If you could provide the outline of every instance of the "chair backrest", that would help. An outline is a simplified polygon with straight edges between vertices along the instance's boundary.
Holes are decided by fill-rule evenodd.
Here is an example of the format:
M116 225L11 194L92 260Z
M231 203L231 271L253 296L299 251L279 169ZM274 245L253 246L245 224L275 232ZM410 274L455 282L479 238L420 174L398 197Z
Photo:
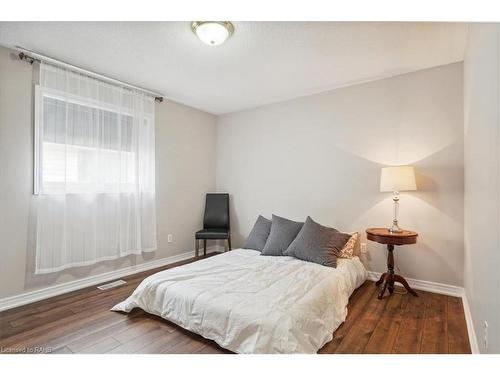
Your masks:
M221 228L228 229L230 228L229 205L229 194L225 193L210 193L206 195L206 201L204 217L203 224L204 229L211 228Z

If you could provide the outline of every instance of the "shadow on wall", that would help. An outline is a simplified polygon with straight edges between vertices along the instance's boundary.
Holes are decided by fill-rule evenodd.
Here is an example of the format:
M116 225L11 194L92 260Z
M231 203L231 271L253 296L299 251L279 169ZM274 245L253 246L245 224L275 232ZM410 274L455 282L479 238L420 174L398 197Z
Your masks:
M415 161L417 184L417 191L411 193L411 195L424 201L450 218L458 221L463 224L463 204L443 204L445 200L455 199L457 194L463 197L464 187L463 148L463 141L458 141L438 151L416 162ZM460 197L460 201L464 200Z

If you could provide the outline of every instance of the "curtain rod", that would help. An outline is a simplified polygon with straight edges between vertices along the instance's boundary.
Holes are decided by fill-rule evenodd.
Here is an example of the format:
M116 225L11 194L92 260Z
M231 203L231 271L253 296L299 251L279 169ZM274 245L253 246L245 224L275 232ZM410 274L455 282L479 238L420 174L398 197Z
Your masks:
M21 60L25 60L32 65L35 62L40 62L45 61L52 64L70 69L89 76L94 77L107 82L112 83L119 84L126 87L141 91L150 95L154 96L156 101L161 102L163 101L163 95L153 91L129 84L125 82L96 73L56 59L46 56L24 48L19 46L15 46L15 49L20 52L18 55Z

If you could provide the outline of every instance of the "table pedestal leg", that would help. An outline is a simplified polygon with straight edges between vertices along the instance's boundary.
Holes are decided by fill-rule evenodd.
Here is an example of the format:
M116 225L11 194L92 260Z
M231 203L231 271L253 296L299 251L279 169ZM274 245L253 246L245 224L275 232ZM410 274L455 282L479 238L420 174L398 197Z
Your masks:
M394 290L394 285L396 281L402 284L408 292L414 296L418 297L418 294L410 287L405 279L401 276L394 273L394 256L393 252L394 250L394 245L388 243L387 247L388 253L388 257L387 262L388 272L382 274L380 278L376 283L377 286L384 282L384 284L378 296L378 299L382 299L386 289L388 289L390 294L393 294Z
M418 294L410 287L405 279L401 276L396 274L395 276L394 274L394 281L401 283L409 293L416 297L418 297Z
M383 273L380 277L378 281L374 284L378 286L379 285L384 281L386 276L387 276L387 273Z

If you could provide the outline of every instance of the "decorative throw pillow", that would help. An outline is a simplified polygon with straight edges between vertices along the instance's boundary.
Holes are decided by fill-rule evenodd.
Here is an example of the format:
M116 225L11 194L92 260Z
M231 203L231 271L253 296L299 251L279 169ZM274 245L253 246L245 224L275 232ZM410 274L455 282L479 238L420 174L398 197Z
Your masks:
M301 229L304 223L292 221L278 216L272 215L272 221L270 233L261 255L281 256L295 238Z
M262 251L265 245L269 235L271 228L271 220L269 220L260 215L259 215L244 245L244 249L252 249Z
M357 232L353 232L355 233L350 233L350 237L349 239L340 252L338 256L340 258L345 258L349 259L353 257L354 255L354 249L359 237L359 233Z
M284 253L284 255L294 256L299 259L331 267L336 267L337 263L337 259L342 249L349 239L350 235L342 233L333 228L323 226L315 222L308 216L301 230L295 239Z

